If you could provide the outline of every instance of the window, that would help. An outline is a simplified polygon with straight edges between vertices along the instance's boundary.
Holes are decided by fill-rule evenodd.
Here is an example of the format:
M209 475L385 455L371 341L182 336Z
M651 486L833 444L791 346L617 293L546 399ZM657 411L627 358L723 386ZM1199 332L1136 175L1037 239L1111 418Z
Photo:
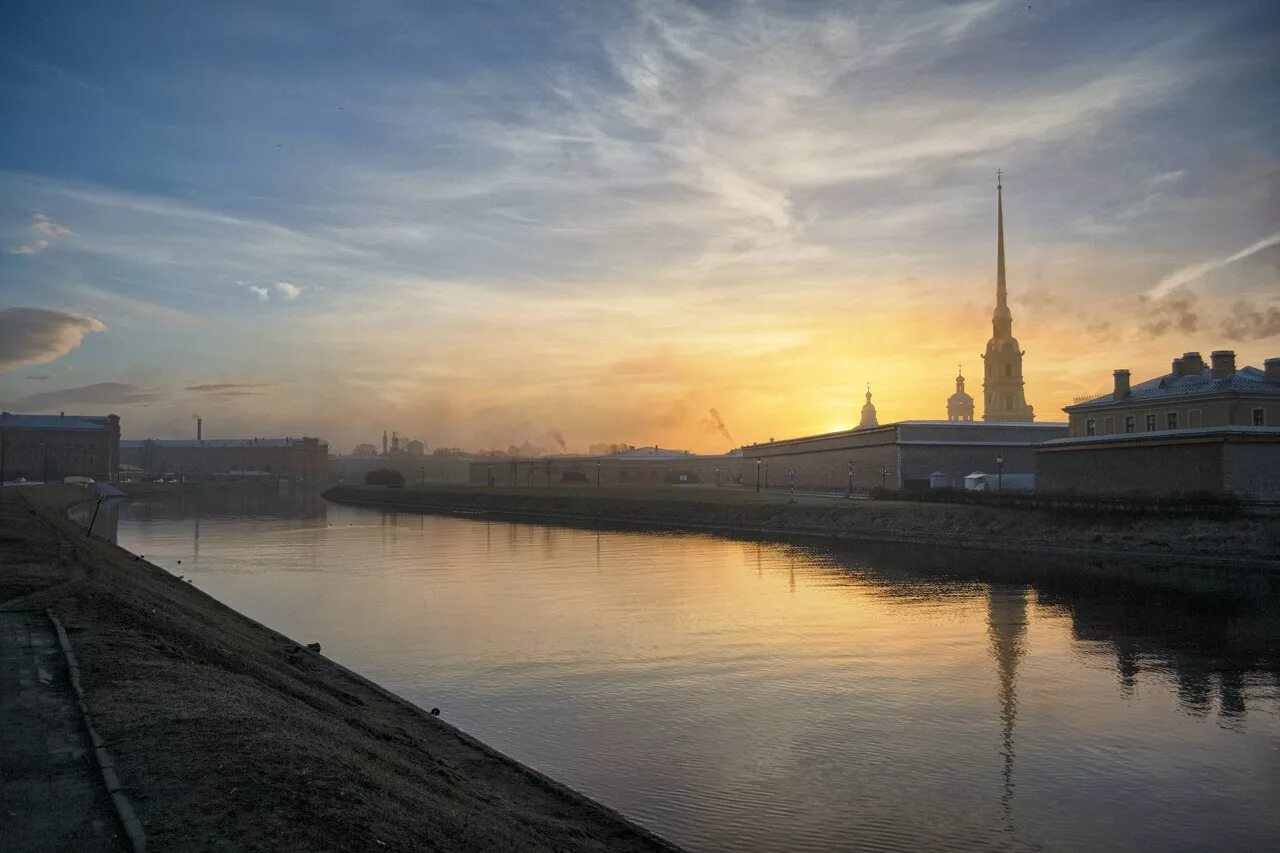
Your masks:
M1261 408L1257 408L1252 411L1253 417L1253 426L1266 426L1265 410Z
M1194 409L1189 411L1188 426L1193 428L1202 426L1202 411L1198 409Z
M1126 434L1135 432L1136 428L1136 416L1132 415L1125 416L1125 426L1124 430Z
M1146 431L1156 431L1156 415L1153 413L1148 413L1145 417Z
M1107 416L1104 421L1104 434L1114 434L1114 418L1111 416Z
M1091 418L1086 420L1086 436L1092 436L1096 435L1096 420Z
M1175 412L1169 412L1167 415L1167 429L1172 430L1176 430L1178 427L1178 414Z

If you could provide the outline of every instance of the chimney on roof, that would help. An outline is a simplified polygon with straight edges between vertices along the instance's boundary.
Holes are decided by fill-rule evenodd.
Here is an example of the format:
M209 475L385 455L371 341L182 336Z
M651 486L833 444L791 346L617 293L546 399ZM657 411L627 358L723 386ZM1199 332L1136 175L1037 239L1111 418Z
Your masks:
M1172 362L1171 369L1171 375L1175 377L1180 377L1184 375L1184 363L1182 357L1175 357Z
M1236 370L1235 363L1235 351L1223 350L1211 352L1212 374L1215 379L1225 377L1234 374Z
M1269 380L1280 381L1280 358L1270 358L1265 360L1264 365L1265 375Z
M1184 366L1184 375L1196 375L1202 372L1205 367L1203 360L1199 352L1184 352L1182 359Z
M1118 400L1127 398L1131 395L1130 382L1130 371L1126 369L1118 369L1114 371L1114 383L1113 400Z

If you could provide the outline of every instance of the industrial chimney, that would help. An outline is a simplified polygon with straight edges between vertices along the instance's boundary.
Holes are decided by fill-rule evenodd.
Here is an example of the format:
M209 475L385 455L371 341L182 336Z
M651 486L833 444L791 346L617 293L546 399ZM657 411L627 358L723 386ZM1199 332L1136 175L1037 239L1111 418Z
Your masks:
M202 418L197 417L197 440L202 442Z
M1113 400L1118 400L1127 398L1131 396L1130 383L1130 371L1126 369L1118 369L1113 372L1114 382Z
M1212 375L1215 379L1224 377L1235 373L1235 351L1220 350L1211 352Z

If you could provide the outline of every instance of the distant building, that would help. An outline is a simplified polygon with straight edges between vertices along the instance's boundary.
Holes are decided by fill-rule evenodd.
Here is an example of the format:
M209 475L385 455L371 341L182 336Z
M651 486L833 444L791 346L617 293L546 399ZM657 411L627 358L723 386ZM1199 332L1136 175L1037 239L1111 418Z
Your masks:
M956 376L956 392L947 399L947 421L973 421L975 408L973 398L965 392L965 379L961 369Z
M794 470L796 487L818 489L847 489L850 482L857 492L877 487L919 489L934 487L964 488L964 479L975 472L1002 473L1004 489L1031 489L1035 467L1033 446L1068 434L1066 424L995 423L918 420L746 446L742 448L744 476L754 483L754 466L759 463L762 484L775 487L786 483Z
M318 437L297 438L258 438L174 440L170 439L127 440L120 442L121 461L142 469L145 477L152 478L169 475L186 479L211 479L218 476L253 475L269 475L277 478L317 482L326 479L328 474L328 445Z
M984 421L1015 422L1030 422L1034 420L1033 409L1025 401L1022 359L1024 354L1012 332L1012 318L1007 299L1003 226L1002 183L998 180L997 298L992 320L993 334L987 345L984 360Z
M99 481L114 482L120 457L120 418L113 414L98 416L70 415L19 414L0 412L0 481L24 478L30 481L60 480L68 476L87 476Z
M1236 368L1234 351L1213 351L1210 365L1205 364L1199 352L1188 352L1173 360L1171 372L1132 386L1128 369L1114 370L1112 393L1064 408L1069 418L1069 437L1038 447L1036 460L1039 489L1090 494L1146 493L1156 495L1202 492L1230 493L1253 499L1280 499L1280 358L1267 359L1264 369L1250 367Z
M408 454L412 456L425 456L426 447L423 442L415 439L406 443L405 447Z
M878 426L877 414L876 409L872 402L872 395L869 383L865 395L865 403L861 410L861 417L857 429L866 429Z

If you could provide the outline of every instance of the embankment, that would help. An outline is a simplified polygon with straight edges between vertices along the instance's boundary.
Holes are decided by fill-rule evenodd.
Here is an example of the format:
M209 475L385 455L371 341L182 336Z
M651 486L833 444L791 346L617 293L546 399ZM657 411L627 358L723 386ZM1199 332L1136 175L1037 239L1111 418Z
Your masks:
M79 659L86 701L153 850L660 850L673 848L617 814L515 762L343 668L225 606L171 574L104 541L89 538L64 515L67 507L85 494L74 487L5 488L0 507L0 609L52 609L60 615Z
M852 501L823 497L804 497L791 504L785 494L756 494L735 489L623 488L597 490L589 488L516 489L457 486L430 486L398 489L364 486L335 486L322 495L337 503L435 513L488 514L571 524L625 526L781 536L816 536L869 541L1093 556L1159 558L1218 563L1233 562L1280 568L1280 521L1273 517L1243 517L1231 520L1068 514L1000 507L885 501Z

